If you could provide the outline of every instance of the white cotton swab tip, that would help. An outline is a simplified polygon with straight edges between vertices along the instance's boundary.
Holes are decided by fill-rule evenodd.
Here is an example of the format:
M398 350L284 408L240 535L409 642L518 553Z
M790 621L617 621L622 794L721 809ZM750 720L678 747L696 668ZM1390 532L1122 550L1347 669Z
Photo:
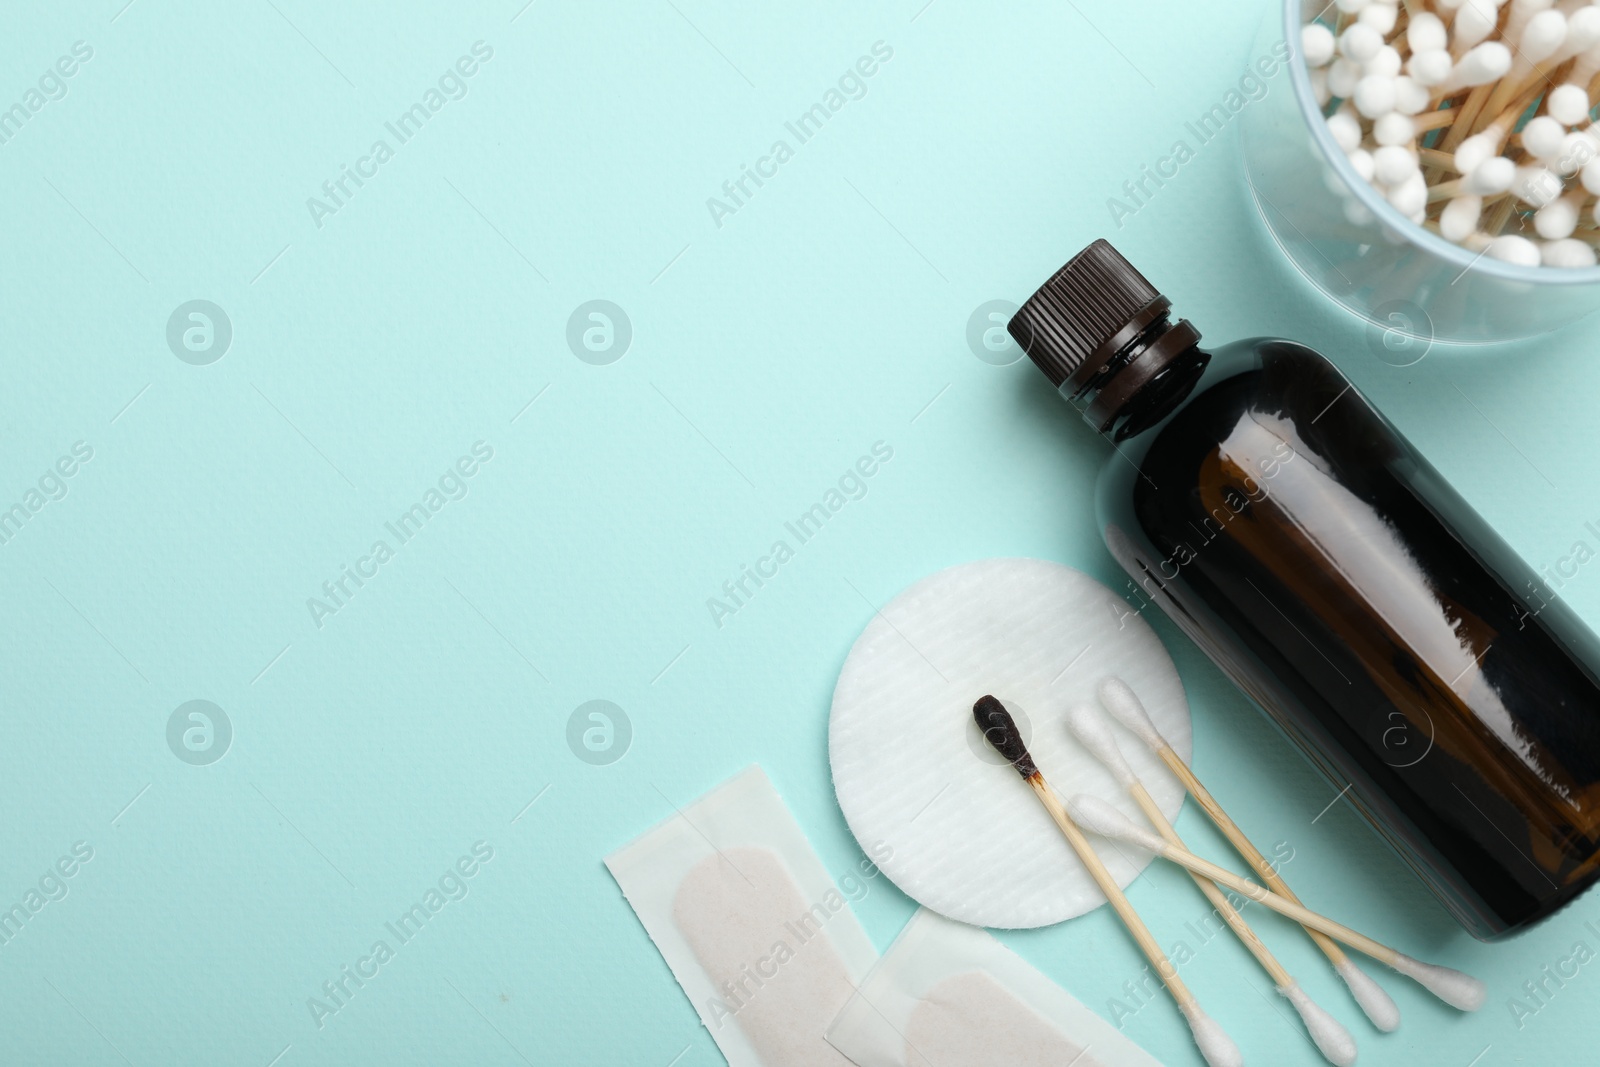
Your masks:
M1357 1059L1357 1048L1354 1039L1344 1026L1316 1004L1296 983L1285 987L1278 987L1278 992L1295 1007L1314 1043L1328 1061L1338 1067L1350 1067Z
M1463 183L1463 191L1468 195L1484 196L1495 195L1509 190L1516 176L1516 166L1510 159L1502 156L1496 156L1485 160L1472 169Z
M1098 709L1087 703L1080 703L1069 708L1066 718L1069 729L1076 738L1112 775L1119 785L1128 791L1141 784L1136 774L1123 756L1106 719Z
M1542 259L1538 246L1530 240L1516 235L1503 234L1492 239L1487 245L1487 255L1508 262L1524 266L1535 267L1541 265Z
M1551 91L1546 99L1546 106L1549 116L1566 127L1576 125L1586 117L1590 108L1588 94L1584 88L1575 84L1564 84Z
M1462 196L1451 200L1442 211L1439 222L1441 235L1447 239L1458 243L1464 241L1477 230L1482 211L1482 198L1475 196Z
M1536 209L1543 206L1560 195L1564 183L1547 167L1542 165L1532 166L1518 166L1511 192L1520 200Z
M1565 127L1554 118L1548 115L1541 115L1530 120L1525 126L1520 136L1524 147L1529 153L1542 161L1550 160L1558 154L1567 131Z
M1464 88L1482 86L1505 76L1511 69L1513 56L1509 48L1499 42L1485 42L1473 48L1463 56L1450 77L1449 83ZM1477 10L1476 5L1464 7L1462 11Z
M1581 205L1571 198L1563 197L1547 204L1534 213L1534 227L1538 235L1548 240L1557 240L1570 237L1577 225Z
M1313 22L1304 26L1301 35L1302 53L1308 65L1313 68L1319 68L1330 62L1333 57L1336 45L1335 39L1330 29L1320 23Z
M1365 181L1372 182L1374 173L1374 165L1371 153L1363 149L1358 149L1348 154L1347 158L1357 173Z
M1441 84L1448 79L1455 65L1449 52L1442 48L1415 51L1406 64L1406 71L1419 83L1425 86L1433 86Z
M1392 46L1385 45L1377 54L1363 65L1363 72L1367 75L1380 75L1392 78L1400 75L1403 65L1403 61L1399 51Z
M1388 189L1386 198L1401 214L1411 217L1425 210L1427 202L1428 187L1419 169L1408 175L1402 182Z
M1488 129L1465 139L1457 148L1453 158L1455 169L1462 174L1469 174L1481 163L1495 154L1503 128L1492 125Z
M1598 261L1594 247L1585 240L1570 238L1547 241L1541 248L1542 262L1547 266L1571 268L1594 267Z
M1384 3L1370 3L1360 13L1358 17L1360 24L1370 26L1383 35L1387 35L1394 29L1398 14L1397 6Z
M1430 101L1427 88L1410 76L1400 75L1394 79L1395 87L1395 103L1396 111L1403 115L1414 116L1426 110Z
M1484 2L1464 3L1458 11L1454 19L1452 33L1453 42L1457 50L1472 48L1484 40L1494 29L1498 20L1498 12L1493 4Z
M1373 979L1357 966L1354 961L1347 957L1336 965L1336 971L1345 982L1353 997L1374 1026L1384 1032L1393 1032L1400 1024L1400 1012L1389 994Z
M1328 85L1327 69L1322 68L1314 68L1309 71L1310 82L1319 107L1325 107L1333 97Z
M1590 6L1585 6L1574 11L1568 16L1566 36L1558 54L1564 59L1589 51L1595 44L1600 43L1600 11Z
M1464 973L1450 968L1425 963L1397 952L1391 966L1398 972L1416 981L1444 1002L1463 1011L1472 1012L1481 1008L1486 998L1486 987L1482 981Z
M1368 208L1354 197L1343 200L1342 209L1342 214L1350 224L1360 227L1364 227L1371 224L1374 220L1374 216ZM1599 202L1596 207L1600 207Z
M1086 829L1102 837L1124 841L1157 854L1163 854L1168 845L1160 836L1137 825L1112 804L1093 794L1076 794L1067 803L1067 809L1072 819Z
M1326 68L1328 72L1328 87L1333 95L1342 98L1349 97L1362 76L1362 68L1360 64L1343 57L1338 57Z
M1366 74L1357 82L1351 98L1358 112L1365 117L1375 119L1388 114L1395 109L1396 100L1395 77L1381 74Z
M1342 109L1327 118L1326 123L1328 130L1340 148L1347 153L1352 152L1360 147L1362 136L1359 121L1348 111Z
M1109 677L1101 682L1097 691L1099 699L1111 716L1137 736L1154 752L1167 747L1167 743L1151 719L1137 696L1129 686L1119 678Z
M1376 179L1385 186L1398 186L1419 170L1418 161L1408 148L1402 146L1391 145L1379 147L1373 152Z
M1381 146L1397 145L1405 146L1415 139L1415 124L1411 118L1397 112L1390 112L1378 118L1373 125L1373 138Z
M1385 43L1383 34L1373 27L1358 21L1347 28L1338 39L1338 50L1340 54L1358 63L1364 63L1373 58L1381 49Z
M1588 162L1600 156L1600 139L1596 138L1593 126L1586 129L1569 131L1563 139L1561 147L1554 162L1556 170L1564 177L1568 177L1577 172Z
M1501 34L1504 39L1515 44L1520 44L1527 26L1534 15L1551 8L1555 5L1555 0L1512 0L1509 6L1509 15ZM1491 6L1496 9L1503 5L1503 0L1496 2L1492 1Z
M1554 54L1565 40L1567 29L1566 17L1561 11L1552 9L1540 12L1530 19L1519 42L1518 51L1524 61L1530 64L1538 63Z
M1243 1067L1243 1058L1239 1049L1220 1024L1204 1013L1196 1003L1192 1002L1182 1009L1191 1029L1196 1045L1209 1067Z
M1411 16L1406 32L1408 45L1413 54L1447 48L1448 34L1443 20L1433 12L1420 11Z

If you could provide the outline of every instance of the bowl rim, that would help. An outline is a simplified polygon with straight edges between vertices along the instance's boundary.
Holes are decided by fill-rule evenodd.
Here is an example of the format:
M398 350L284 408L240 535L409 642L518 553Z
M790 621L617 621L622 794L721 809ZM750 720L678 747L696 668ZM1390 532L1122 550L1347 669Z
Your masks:
M1361 203L1389 229L1403 236L1408 242L1462 269L1512 282L1539 285L1600 285L1600 266L1581 268L1519 265L1472 251L1431 232L1397 211L1371 183L1358 174L1330 132L1314 94L1301 46L1301 31L1304 25L1304 0L1282 0L1284 39L1291 54L1289 70L1297 105L1325 162L1332 167Z

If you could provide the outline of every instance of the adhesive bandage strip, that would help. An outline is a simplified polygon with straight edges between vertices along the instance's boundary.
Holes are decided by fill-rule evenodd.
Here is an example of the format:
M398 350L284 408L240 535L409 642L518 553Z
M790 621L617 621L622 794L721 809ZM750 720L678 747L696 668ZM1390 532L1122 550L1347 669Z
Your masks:
M849 1062L825 1041L824 1032L877 957L847 901L862 897L877 868L865 859L833 880L763 771L753 765L606 859L607 866L731 1067L849 1067Z
M1001 1062L1011 1067L1159 1067L1159 1062L982 929L953 921L925 908L919 910L839 1014L826 1035L829 1042L859 1067L990 1067Z

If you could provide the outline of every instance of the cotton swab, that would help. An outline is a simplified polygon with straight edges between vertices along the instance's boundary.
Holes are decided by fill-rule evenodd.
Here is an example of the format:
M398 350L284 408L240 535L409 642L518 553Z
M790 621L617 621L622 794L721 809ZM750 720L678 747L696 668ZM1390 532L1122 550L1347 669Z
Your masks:
M1538 245L1528 239L1512 234L1501 234L1488 241L1486 250L1488 255L1501 260L1524 266L1538 266L1542 261L1542 256Z
M1299 42L1323 116L1348 115L1336 139L1357 173L1401 214L1472 251L1524 266L1588 266L1589 254L1567 242L1581 241L1600 252L1600 228L1587 225L1597 191L1585 183L1582 196L1573 180L1600 144L1587 130L1593 103L1600 99L1600 2L1569 0L1338 0L1307 5ZM1525 168L1533 194L1509 196L1472 174L1477 164L1503 155ZM1341 183L1331 187L1348 220L1370 226L1374 215ZM1381 152L1396 147L1421 163L1414 172L1398 154ZM1440 159L1463 148L1452 175ZM1567 191L1576 204L1554 204ZM1470 183L1451 186L1456 175Z
M1397 6L1385 3L1371 3L1362 9L1358 16L1359 24L1371 26L1381 34L1388 34L1393 30L1398 18Z
M1560 152L1567 130L1563 124L1550 115L1542 115L1529 120L1521 132L1520 136L1523 147L1529 154L1543 162L1553 160Z
M1513 67L1513 58L1510 49L1500 42L1485 42L1475 47L1460 58L1444 82L1434 87L1433 96L1440 97L1450 96L1466 88L1481 88L1505 76Z
M1507 76L1489 98L1486 109L1491 115L1520 93L1528 78L1536 73L1540 64L1548 60L1553 61L1567 39L1567 19L1559 10L1545 10L1531 16L1519 37L1510 24L1506 28L1505 39L1517 42L1516 56Z
M1112 677L1103 681L1098 688L1099 699L1110 715L1148 746L1179 779L1212 821L1247 862L1273 890L1286 899L1298 903L1298 899L1278 872L1255 847L1163 737L1131 688L1118 678ZM1308 928L1311 938L1327 957L1373 1025L1385 1032L1394 1030L1400 1023L1399 1010L1387 993L1369 976L1327 935Z
M1190 1026L1196 1044L1209 1067L1242 1067L1242 1054L1221 1026L1201 1009L1195 997L1178 976L1175 969L1082 832L1067 815L1058 797L1039 772L1009 712L995 697L986 694L972 706L975 722L991 745L1010 762L1035 793L1158 974Z
M1580 189L1574 194L1569 194L1552 201L1536 211L1534 215L1535 230L1543 238L1554 240L1569 238L1576 228L1586 194Z
M1373 58L1385 44L1383 33L1369 25L1358 21L1347 28L1337 39L1337 49L1339 54L1355 62L1364 64Z
M1397 112L1408 117L1421 114L1426 108L1430 99L1428 88L1409 75L1402 74L1394 78L1395 94L1395 108Z
M1513 65L1511 50L1499 42L1486 42L1477 46L1461 58L1449 78L1434 90L1434 97L1439 98L1453 95L1466 87L1472 89L1449 130L1439 143L1446 150L1452 149L1473 130L1473 126L1493 92L1493 84L1506 77Z
M1458 196L1450 201L1440 215L1439 222L1441 235L1450 241L1461 242L1477 231L1482 212L1483 198L1479 196Z
M1342 1067L1355 1063L1357 1051L1354 1039L1338 1021L1313 1002L1213 882L1191 873L1191 877L1220 915L1271 978L1278 992L1293 1004L1317 1047L1329 1062ZM1181 838L1123 756L1110 730L1097 709L1085 703L1070 708L1066 721L1073 735L1104 765L1135 802L1162 838L1174 845L1184 847Z
M1408 47L1414 56L1422 53L1446 50L1448 43L1448 32L1442 19L1436 14L1426 11L1420 11L1410 17L1405 32Z
M1564 267L1591 267L1597 265L1597 258L1594 248L1588 242L1574 238L1565 238L1546 242L1541 248L1541 257L1545 265Z
M1459 60L1473 47L1483 42L1495 28L1498 12L1492 4L1480 2L1471 2L1463 5L1457 12L1452 25L1451 54Z
M1506 157L1492 157L1477 165L1462 178L1454 181L1440 183L1429 188L1426 194L1429 203L1442 199L1452 199L1459 196L1487 196L1507 192L1515 180L1515 165Z
M1319 23L1310 23L1303 28L1301 38L1303 54L1308 65L1313 68L1320 68L1330 62L1335 52L1336 42L1330 30Z
M1401 74L1403 61L1398 49L1386 44L1381 47L1378 52L1363 64L1363 74L1371 76L1381 76L1392 80Z
M1483 1005L1487 990L1480 980L1456 970L1416 960L1358 932L1168 842L1156 834L1138 827L1115 807L1096 796L1083 794L1073 797L1067 806L1070 818L1096 834L1135 845L1234 890L1306 926L1312 927L1414 979L1444 1002L1463 1011L1475 1011Z
M1512 0L1503 36L1507 39L1515 42L1525 37L1527 29L1535 18L1551 9L1554 5L1554 0ZM1479 6L1475 3L1467 6Z

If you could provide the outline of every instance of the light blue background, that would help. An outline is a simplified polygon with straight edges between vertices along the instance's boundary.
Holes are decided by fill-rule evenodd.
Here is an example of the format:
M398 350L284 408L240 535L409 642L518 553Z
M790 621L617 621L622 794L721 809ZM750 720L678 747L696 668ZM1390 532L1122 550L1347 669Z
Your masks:
M79 439L95 456L0 552L0 661L5 714L0 772L0 902L16 902L76 840L95 855L0 953L0 1059L15 1064L718 1063L721 1058L599 860L752 760L764 764L832 871L859 858L829 788L824 728L834 676L873 607L935 568L996 554L1055 558L1122 586L1097 536L1089 495L1103 448L1024 363L995 368L967 349L967 316L985 300L1018 300L1092 237L1110 236L1212 340L1283 332L1328 351L1532 563L1553 564L1600 514L1591 423L1600 401L1591 322L1538 342L1478 354L1437 351L1405 370L1374 359L1358 324L1314 295L1267 244L1244 194L1234 135L1208 146L1119 231L1104 204L1239 76L1262 15L1255 4L835 2L782 7L665 0L417 5L109 0L12 9L0 42L0 104L17 100L79 39L95 55L0 151L7 252L1 261L0 503L8 506ZM1309 901L1402 948L1485 976L1489 1006L1464 1018L1389 974L1406 1023L1387 1037L1368 1028L1304 939L1265 915L1259 925L1314 995L1352 1027L1366 1064L1571 1062L1590 1046L1600 973L1593 963L1519 1028L1506 1001L1580 939L1599 950L1591 898L1510 944L1469 941L1342 803L1327 786L1172 626L1157 622L1190 690L1199 769L1257 841L1290 843L1292 879ZM1254 1063L1320 1063L1238 946L1217 940L1184 973ZM1004 940L1099 1012L1142 963L1105 912ZM740 613L716 628L704 604L879 439L895 457ZM345 608L316 628L305 604L478 439L495 457ZM495 859L320 1030L305 1003L479 839ZM314 226L305 203L480 38L494 58L335 215ZM716 227L705 203L881 39L894 57L745 207ZM191 298L216 301L233 322L231 350L209 367L181 363L165 344L167 316ZM167 749L167 716L191 698L217 702L236 732L223 760L194 768ZM568 314L594 297L625 308L635 339L619 363L593 367L566 348ZM567 716L591 698L624 707L635 735L621 762L593 767L567 749ZM1167 944L1205 907L1178 874L1154 869L1132 895ZM1198 1062L1177 1013L1158 1002L1126 1022L1125 1033L1171 1064ZM913 908L881 878L856 910L882 950ZM1565 592L1582 615L1600 622L1600 575L1583 570ZM1220 852L1189 808L1179 827Z

